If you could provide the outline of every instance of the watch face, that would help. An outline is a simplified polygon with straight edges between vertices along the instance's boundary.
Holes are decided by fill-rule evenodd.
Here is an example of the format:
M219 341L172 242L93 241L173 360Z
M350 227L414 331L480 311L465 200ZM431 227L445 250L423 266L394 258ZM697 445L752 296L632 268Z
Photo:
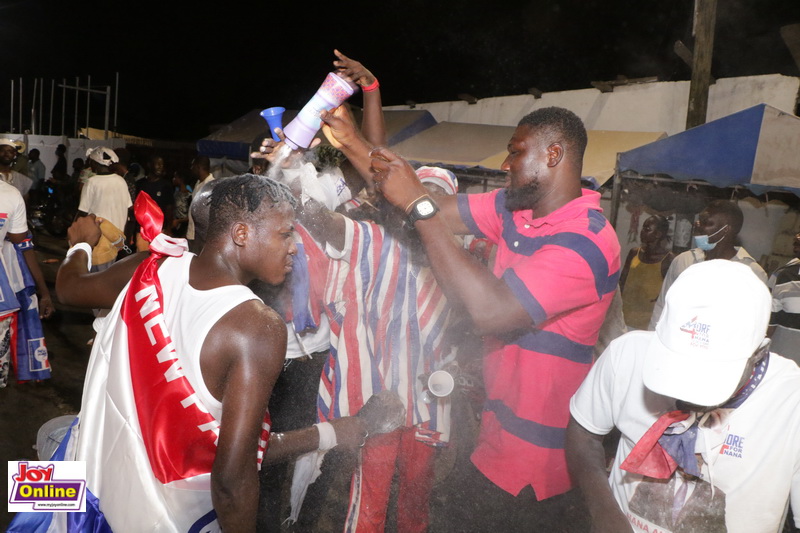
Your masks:
M431 200L425 200L420 202L415 206L417 211L418 215L422 217L426 217L434 213L434 206Z

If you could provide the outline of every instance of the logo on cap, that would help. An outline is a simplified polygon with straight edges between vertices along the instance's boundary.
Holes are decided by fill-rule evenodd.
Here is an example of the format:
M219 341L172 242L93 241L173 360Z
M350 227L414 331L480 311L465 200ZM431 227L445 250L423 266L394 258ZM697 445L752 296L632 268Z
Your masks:
M710 340L709 336L711 325L700 322L697 321L697 315L679 328L681 332L688 333L691 335L690 346L704 348L708 348Z

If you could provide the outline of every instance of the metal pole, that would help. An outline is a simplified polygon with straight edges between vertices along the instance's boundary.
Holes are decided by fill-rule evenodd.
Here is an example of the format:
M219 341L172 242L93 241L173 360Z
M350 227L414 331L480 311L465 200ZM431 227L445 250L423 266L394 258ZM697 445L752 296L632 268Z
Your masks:
M78 118L79 96L79 92L77 89L75 92L75 102L74 123L74 127L72 135L77 137L78 125ZM76 84L75 82L76 87L79 87L79 77L76 77Z
M87 98L86 121L86 137L89 138L89 120L90 114L91 82L91 78L90 74L87 78Z
M115 87L114 113L113 128L113 132L118 132L118 121L117 123L118 115L118 108L119 86L119 72L116 72Z
M49 119L48 135L52 135L53 119L54 101L55 85L55 81L53 78L51 81L50 108Z
M14 96L15 92L14 81L12 78L11 83L10 109L10 121L9 132L13 132L14 128L13 126L14 122Z
M104 138L106 141L109 137L109 121L110 115L111 93L111 86L107 86L106 89L105 115L104 134Z
M610 216L609 220L612 226L616 229L619 207L621 198L621 194L622 176L621 178L619 159L619 152L616 157L616 162L612 192Z
M40 87L39 110L39 118L38 131L41 136L42 133L43 108L44 86L44 78L40 78Z
M61 136L64 136L65 132L65 125L66 103L66 78L62 78L62 87L63 85L62 94L62 108L61 131Z
M22 79L20 76L19 83L19 133L23 132L23 87Z
M36 110L36 99L37 95L38 83L39 79L35 77L34 82L31 106L31 130L32 134L36 135L37 131Z

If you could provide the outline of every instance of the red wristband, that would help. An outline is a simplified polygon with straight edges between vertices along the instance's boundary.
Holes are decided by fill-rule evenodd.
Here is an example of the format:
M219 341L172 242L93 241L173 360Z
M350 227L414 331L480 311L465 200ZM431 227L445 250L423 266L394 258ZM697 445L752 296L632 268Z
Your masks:
M362 91L365 92L371 92L379 88L379 83L376 77L375 80L372 84L366 86L362 86Z

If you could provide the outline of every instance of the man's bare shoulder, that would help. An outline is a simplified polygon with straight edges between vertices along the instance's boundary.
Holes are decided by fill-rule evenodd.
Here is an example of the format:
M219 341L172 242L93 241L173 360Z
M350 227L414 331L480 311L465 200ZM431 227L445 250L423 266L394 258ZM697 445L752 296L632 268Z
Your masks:
M227 384L233 380L240 383L240 388L253 391L270 390L273 382L282 367L285 358L287 337L286 326L279 314L259 300L253 299L239 304L220 318L207 335L201 351L201 364L206 385L213 396L222 401Z
M242 340L252 340L259 342L266 340L273 340L278 336L285 341L286 327L282 317L274 310L256 298L244 302L233 308L219 320L211 332L228 337L237 336L246 337Z

